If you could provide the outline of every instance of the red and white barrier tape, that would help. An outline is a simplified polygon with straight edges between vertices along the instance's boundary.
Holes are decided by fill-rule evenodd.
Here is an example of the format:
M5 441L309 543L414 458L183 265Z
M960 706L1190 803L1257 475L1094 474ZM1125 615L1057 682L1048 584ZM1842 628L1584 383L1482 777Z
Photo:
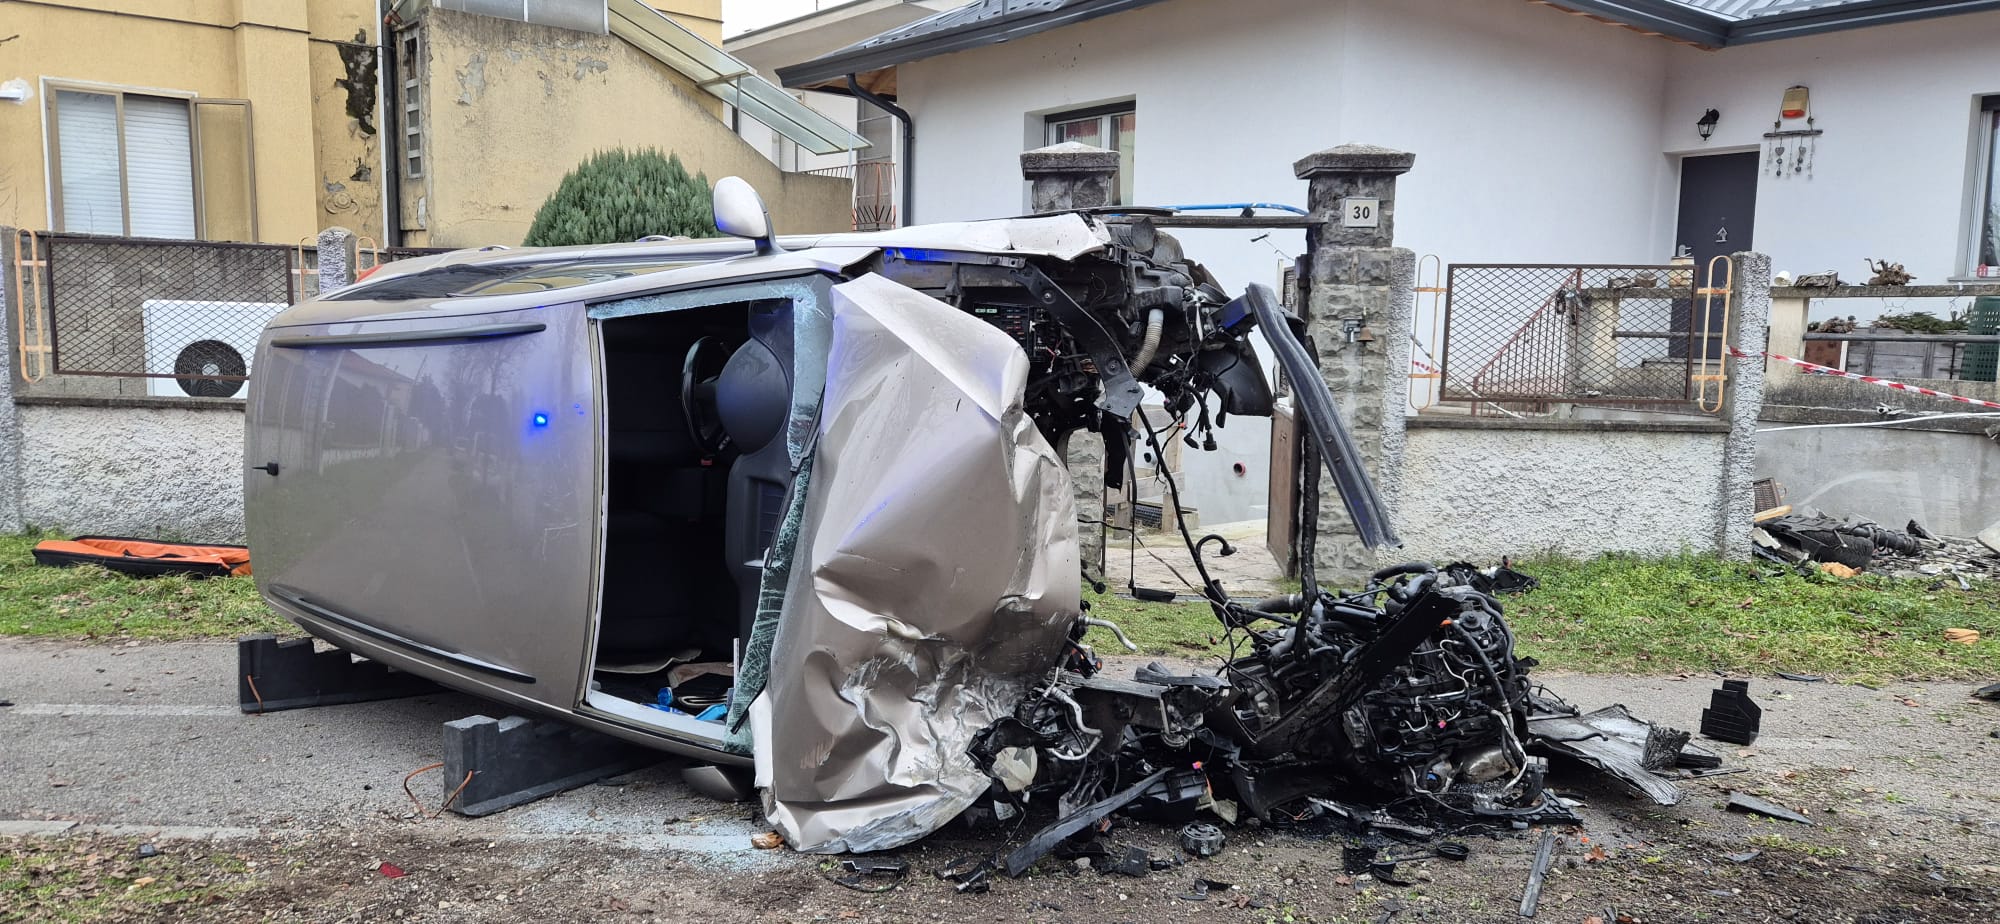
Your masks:
M1775 353L1751 353L1732 346L1728 349L1732 355L1741 358L1756 358L1760 355L1801 367L1811 373L1843 377L1885 387L1963 403L1980 407L2000 409L2000 403L1967 397L1834 368Z

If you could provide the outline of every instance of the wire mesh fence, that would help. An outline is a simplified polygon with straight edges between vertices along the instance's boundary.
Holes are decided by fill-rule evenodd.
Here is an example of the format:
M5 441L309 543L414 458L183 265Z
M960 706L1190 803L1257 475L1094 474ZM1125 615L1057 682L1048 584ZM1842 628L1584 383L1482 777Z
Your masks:
M1722 333L1719 306L1711 324L1698 297L1694 268L1684 266L1608 265L1452 265L1448 270L1443 323L1440 395L1445 401L1638 404L1692 403L1696 397L1693 378L1702 355L1719 356Z
M289 306L318 295L317 248L280 245L124 238L66 234L39 234L32 250L40 258L14 267L16 273L34 274L23 290L36 296L18 309L36 315L24 328L45 331L49 372L58 377L92 377L128 380L126 385L81 390L126 396L241 398L252 369L256 344L265 324ZM360 266L416 255L418 250L365 251Z

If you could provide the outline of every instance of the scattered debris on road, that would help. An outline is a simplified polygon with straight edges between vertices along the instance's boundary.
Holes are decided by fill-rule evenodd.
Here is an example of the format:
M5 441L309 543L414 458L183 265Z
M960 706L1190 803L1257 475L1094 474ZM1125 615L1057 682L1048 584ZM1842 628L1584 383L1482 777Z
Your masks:
M1726 808L1731 811L1756 814L1810 826L1816 825L1812 820L1801 814L1769 801L1732 790L1728 795Z
M1712 692L1710 705L1703 710L1700 731L1706 737L1749 746L1755 742L1761 727L1762 708L1749 697L1747 680L1725 680L1720 688Z
M866 893L880 893L890 891L900 886L907 877L909 867L906 862L869 859L844 859L833 865L832 871L826 878L848 889Z
M1188 854L1198 857L1207 858L1221 853L1226 843L1226 836L1220 828L1212 824L1197 822L1186 825L1181 831L1179 837L1181 846Z
M1961 589L1970 589L1969 577L2000 577L2000 555L1983 539L1937 536L1912 519L1902 531L1888 528L1862 518L1839 519L1786 506L1759 513L1752 532L1753 550L1762 559L1846 578L1868 571L1900 578L1952 578Z
M1520 917L1533 918L1537 912L1542 889L1552 860L1556 836L1554 831L1544 833L1537 849L1535 859L1531 867L1519 909Z

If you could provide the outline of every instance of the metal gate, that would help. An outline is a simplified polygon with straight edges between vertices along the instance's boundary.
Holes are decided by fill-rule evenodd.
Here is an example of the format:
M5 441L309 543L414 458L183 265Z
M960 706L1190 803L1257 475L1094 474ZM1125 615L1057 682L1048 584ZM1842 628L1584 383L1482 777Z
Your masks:
M1721 342L1721 325L1707 323L1706 290L1696 288L1696 267L1643 265L1457 264L1448 267L1439 374L1442 401L1695 405L1704 357L1712 366Z

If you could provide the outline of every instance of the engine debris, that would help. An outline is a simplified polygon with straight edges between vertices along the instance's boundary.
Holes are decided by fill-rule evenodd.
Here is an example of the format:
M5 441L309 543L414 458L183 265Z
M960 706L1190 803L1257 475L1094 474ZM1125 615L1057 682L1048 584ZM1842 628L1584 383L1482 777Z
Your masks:
M1204 858L1216 856L1221 853L1226 843L1226 837L1220 828L1212 824L1196 822L1189 824L1182 829L1179 836L1181 845L1184 851L1191 855Z
M1097 870L1143 874L1143 850L1109 848L1100 837L1113 813L1182 824L1181 845L1188 854L1208 857L1222 850L1222 829L1194 821L1197 812L1241 811L1266 823L1293 827L1324 822L1358 835L1425 841L1477 822L1504 828L1580 821L1570 806L1544 787L1548 756L1560 755L1606 771L1663 806L1682 798L1675 779L1719 768L1720 756L1690 743L1690 733L1643 722L1620 705L1584 714L1528 679L1535 660L1519 655L1493 590L1533 587L1533 579L1512 570L1410 563L1377 571L1360 591L1283 595L1249 605L1233 600L1210 580L1209 603L1242 653L1208 674L1178 674L1157 663L1139 669L1130 682L1097 675L1098 662L1081 643L1044 689L979 737L972 753L996 780L986 796L1002 816L1053 801L1059 816L1006 857L1001 868L1017 878L1050 853L1069 859L1087 855ZM1461 861L1470 851L1449 841L1405 858L1378 857L1375 848L1350 849L1349 867L1394 883L1397 862L1433 857ZM1001 772L1000 754L1036 749L1041 771L1026 787Z

